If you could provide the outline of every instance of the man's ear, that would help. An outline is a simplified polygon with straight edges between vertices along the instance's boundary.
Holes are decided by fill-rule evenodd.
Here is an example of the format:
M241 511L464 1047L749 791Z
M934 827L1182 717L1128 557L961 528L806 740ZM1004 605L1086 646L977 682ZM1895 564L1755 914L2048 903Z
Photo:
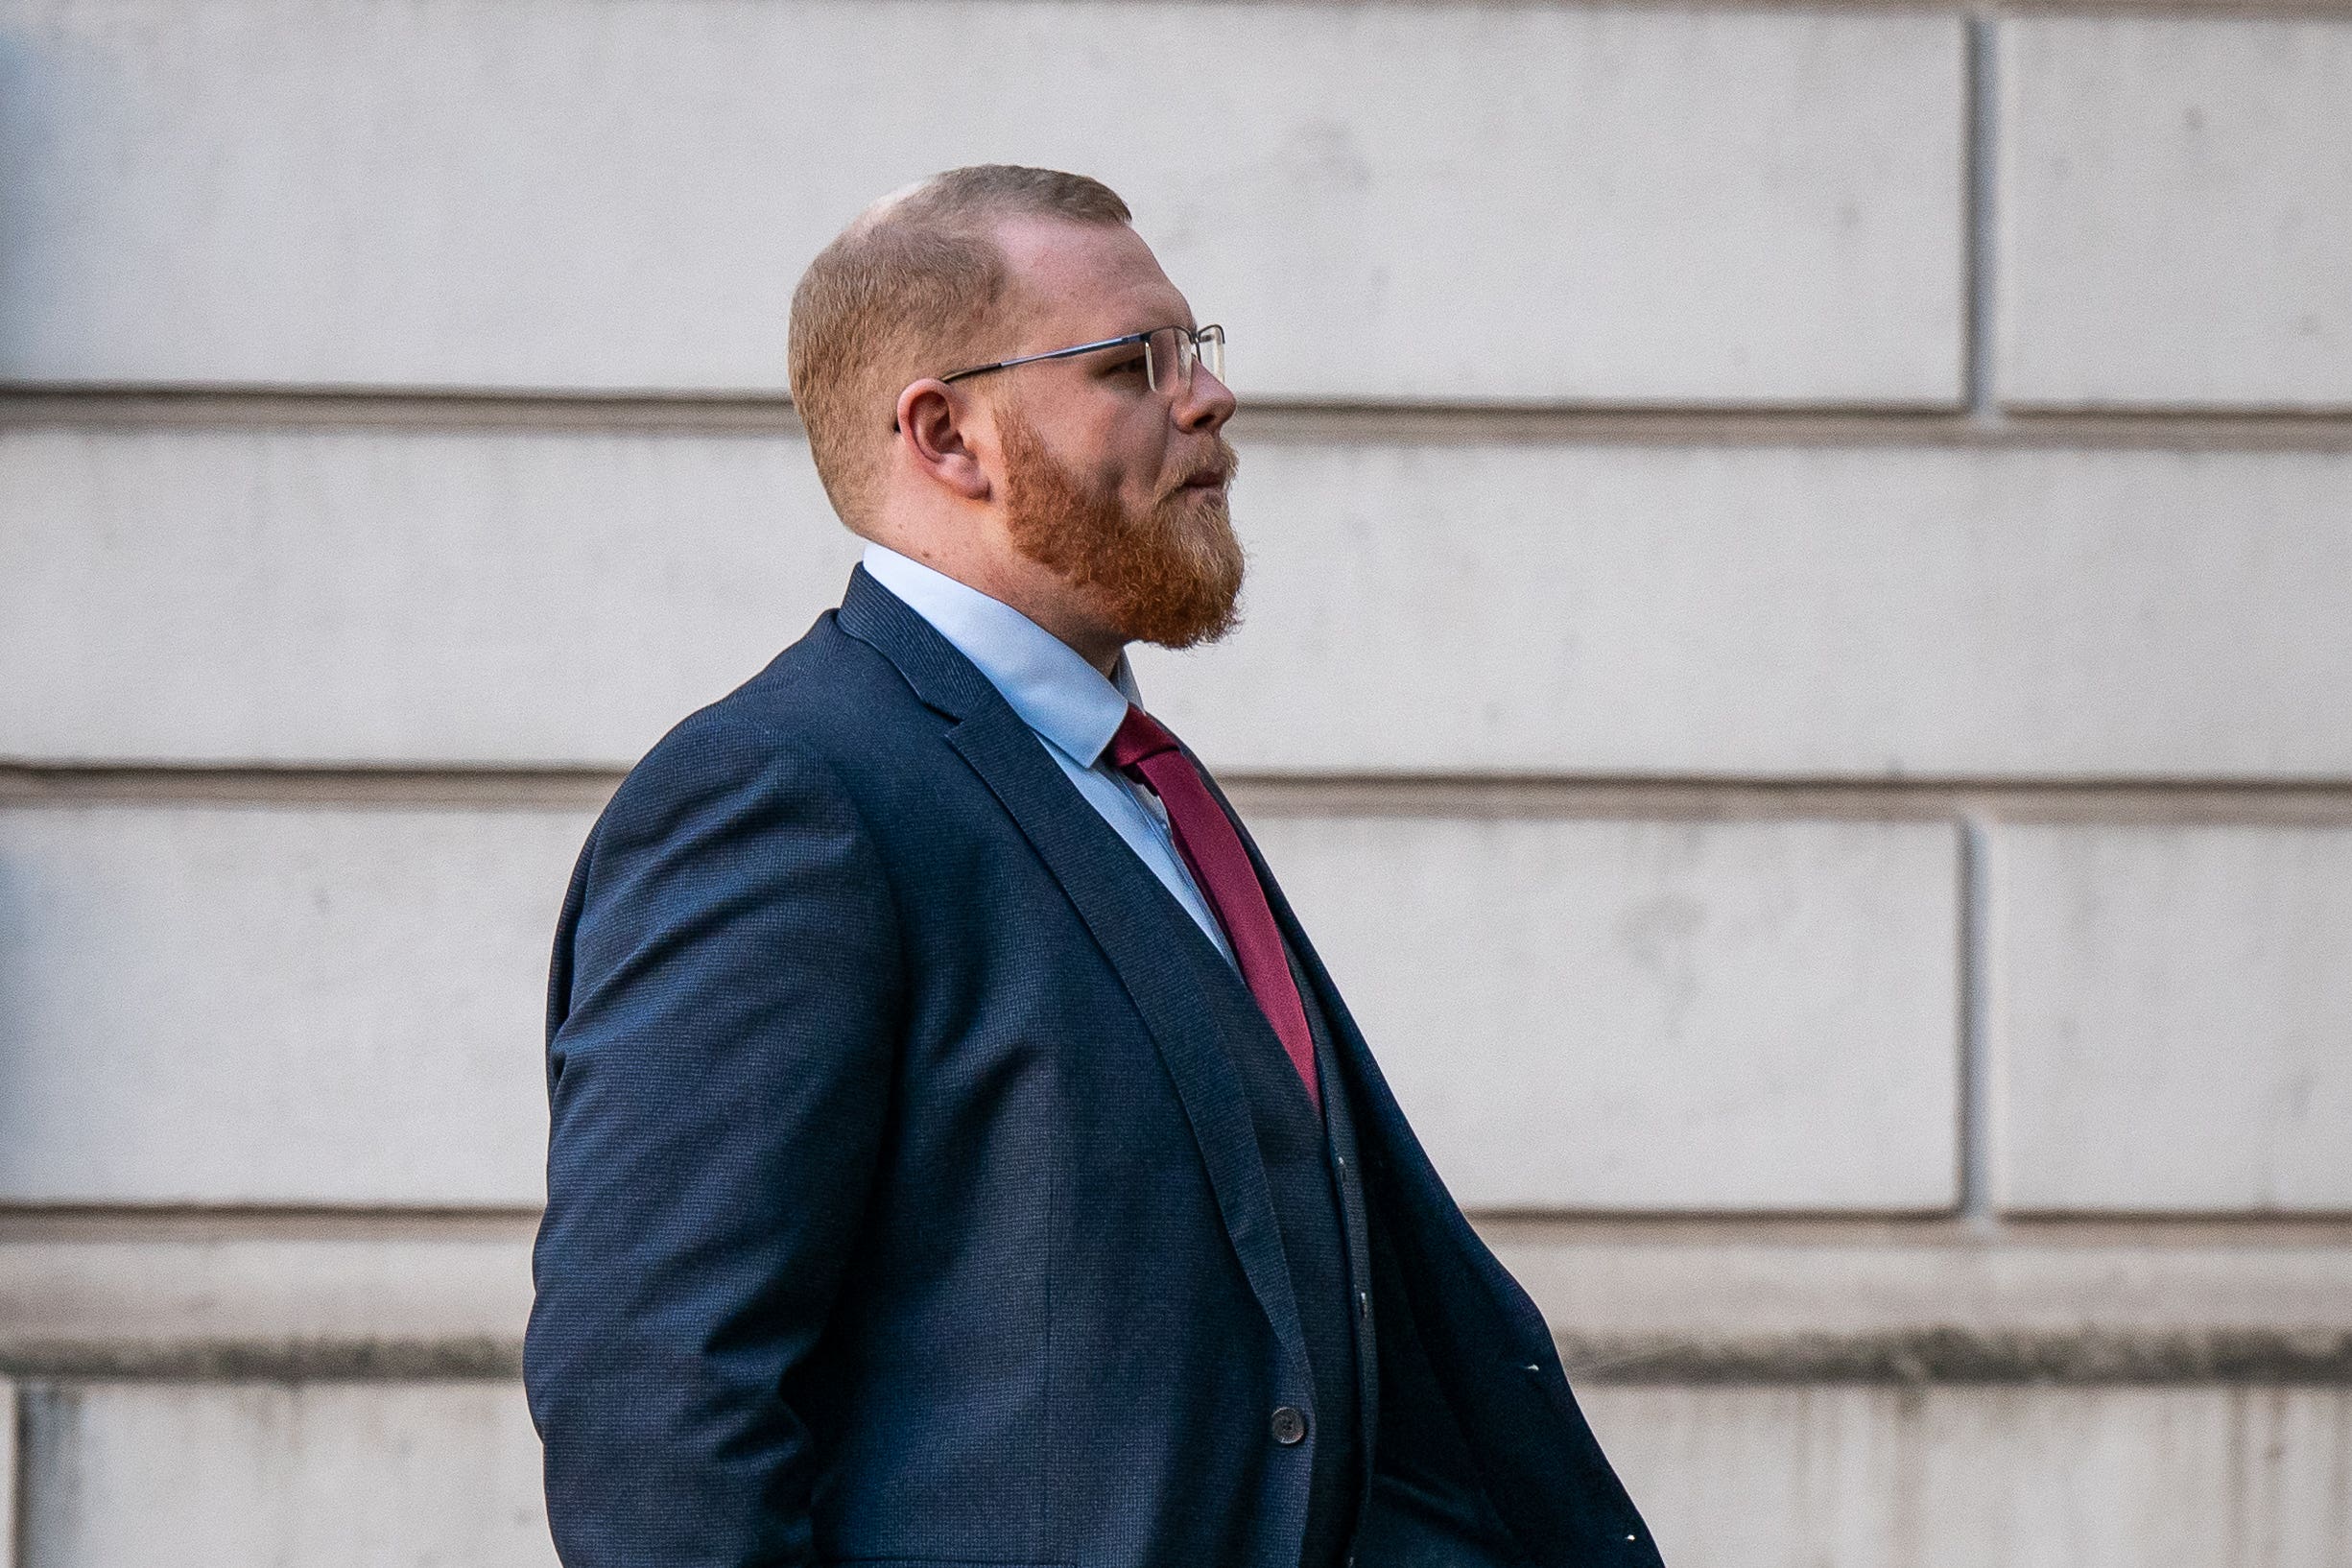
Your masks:
M961 499L976 501L987 499L991 485L974 451L966 441L955 394L943 381L924 378L903 389L896 406L896 440L915 468Z

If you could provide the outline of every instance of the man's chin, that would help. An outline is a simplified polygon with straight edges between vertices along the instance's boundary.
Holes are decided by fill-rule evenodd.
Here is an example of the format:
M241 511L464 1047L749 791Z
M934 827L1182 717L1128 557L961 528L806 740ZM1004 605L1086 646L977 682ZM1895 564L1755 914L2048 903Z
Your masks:
M1123 630L1128 641L1142 642L1176 651L1211 645L1230 635L1242 623L1239 580L1224 590L1202 588L1177 601L1164 599L1147 606L1136 607L1127 617Z

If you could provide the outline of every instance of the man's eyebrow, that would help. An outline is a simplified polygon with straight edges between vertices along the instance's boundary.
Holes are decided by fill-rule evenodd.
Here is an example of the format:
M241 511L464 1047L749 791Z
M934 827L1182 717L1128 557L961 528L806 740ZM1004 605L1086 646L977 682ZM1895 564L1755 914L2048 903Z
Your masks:
M1148 321L1139 321L1138 324L1113 336L1132 336L1158 330L1171 326L1177 326L1189 331L1198 330L1198 324L1188 310L1155 317Z
M1172 325L1183 325L1180 321L1164 318L1144 324L1106 333L1097 341L1108 344L1127 339L1138 340L1122 346L1140 350L1144 346L1141 341L1146 335Z

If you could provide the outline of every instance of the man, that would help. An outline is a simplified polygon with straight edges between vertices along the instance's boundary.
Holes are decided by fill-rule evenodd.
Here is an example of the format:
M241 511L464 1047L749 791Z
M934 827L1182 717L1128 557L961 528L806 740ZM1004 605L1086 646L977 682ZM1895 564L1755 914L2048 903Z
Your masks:
M1069 174L988 165L950 172L869 209L810 267L792 306L792 386L829 498L869 547L841 605L745 687L682 723L629 775L584 847L561 915L550 984L550 1179L525 1366L557 1545L572 1568L734 1568L812 1562L1236 1568L1655 1564L1653 1546L1578 1413L1541 1318L1448 1200L1267 867L1198 763L1140 709L1126 643L1195 644L1230 628L1244 566L1224 496L1233 470L1220 329L1200 326L1106 187Z

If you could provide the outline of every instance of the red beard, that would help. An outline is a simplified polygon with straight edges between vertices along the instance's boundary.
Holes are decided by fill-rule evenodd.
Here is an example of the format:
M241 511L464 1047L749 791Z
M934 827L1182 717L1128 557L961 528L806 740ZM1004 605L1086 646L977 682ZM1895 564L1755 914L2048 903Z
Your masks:
M1245 558L1223 491L1175 486L1140 514L1129 510L1116 494L1094 494L1054 458L1032 427L1008 408L996 419L1006 465L1006 512L1010 540L1020 553L1086 593L1106 625L1123 638L1180 649L1221 638L1237 625ZM1214 461L1228 479L1238 463L1230 446L1219 437Z

